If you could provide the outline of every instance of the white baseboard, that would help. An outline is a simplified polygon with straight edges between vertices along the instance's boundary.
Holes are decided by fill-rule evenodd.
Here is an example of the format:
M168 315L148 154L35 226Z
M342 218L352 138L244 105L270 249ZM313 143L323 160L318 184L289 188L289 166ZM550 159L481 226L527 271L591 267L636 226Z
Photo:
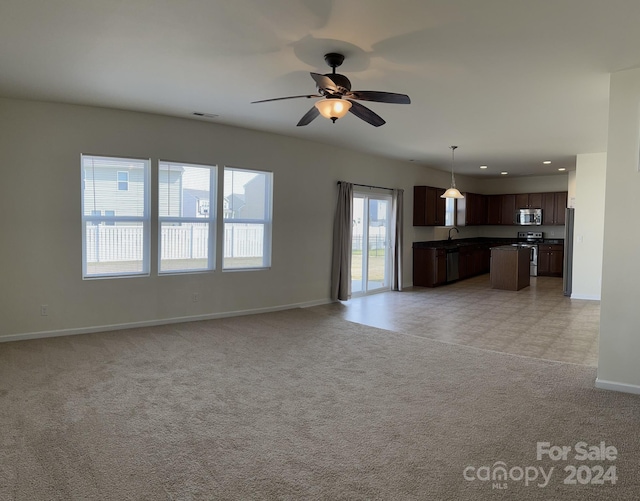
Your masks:
M218 313L160 319L127 323L96 326L35 332L4 335L0 336L0 343L5 342L74 335L86 334L100 332L120 330L143 327L147 327L170 324L206 320L273 312L299 308L305 308L332 303L332 299L324 299L312 301L278 306Z
M640 395L640 386L604 380L596 378L595 387L602 389Z
M570 297L572 298L570 299L576 299L587 300L600 301L602 296L598 295L590 295L576 294L572 293Z

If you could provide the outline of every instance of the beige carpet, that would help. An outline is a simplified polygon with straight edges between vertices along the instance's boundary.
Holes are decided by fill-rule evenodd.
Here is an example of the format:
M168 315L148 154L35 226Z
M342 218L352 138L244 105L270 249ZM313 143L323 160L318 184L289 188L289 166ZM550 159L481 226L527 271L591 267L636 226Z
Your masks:
M512 356L375 329L306 310L294 311L116 332L0 344L0 500L138 500L383 499L387 500L570 499L639 499L640 490L637 471L640 460L640 397L593 389L595 368ZM501 460L517 479L519 468L555 468L547 487L538 487L542 477L525 486L523 480L507 480L507 490L494 489L490 481L464 480L465 467L493 466ZM571 454L568 461L536 460L536 442L573 446L579 441L616 446L618 454L616 461L576 461ZM616 485L564 485L566 465L583 466L582 480L598 465L617 467Z

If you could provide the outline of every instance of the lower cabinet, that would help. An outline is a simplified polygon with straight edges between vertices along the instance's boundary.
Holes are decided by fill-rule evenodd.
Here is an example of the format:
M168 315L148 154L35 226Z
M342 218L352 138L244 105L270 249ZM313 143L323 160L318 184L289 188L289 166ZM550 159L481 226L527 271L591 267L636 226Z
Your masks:
M563 273L564 249L563 245L559 244L541 244L538 248L538 276L551 276L562 277Z
M459 278L462 279L489 272L490 264L490 250L488 246L482 245L471 245L467 246L461 246L459 253Z
M435 287L447 283L447 253L445 248L413 248L413 286ZM458 260L458 280L489 272L490 264L490 248L486 245L462 245L454 255Z
M447 280L447 258L445 248L413 248L413 286L420 286L432 287L445 284Z

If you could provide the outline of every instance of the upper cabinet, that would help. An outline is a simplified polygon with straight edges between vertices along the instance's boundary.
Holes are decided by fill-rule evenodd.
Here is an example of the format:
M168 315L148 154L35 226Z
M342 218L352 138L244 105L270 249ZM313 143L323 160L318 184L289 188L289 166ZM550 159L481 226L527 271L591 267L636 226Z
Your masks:
M542 193L542 207L543 225L565 225L565 211L567 204L567 192L558 192L554 193Z
M414 199L413 226L445 226L446 199L441 198L445 191L445 189L426 186L414 186Z
M514 221L516 206L516 195L504 194L506 195L501 195L501 225L513 225Z
M465 193L465 198L456 200L457 225L461 226L484 225L514 225L515 212L519 209L542 209L543 225L565 225L565 211L567 204L567 192L544 193L485 195L473 193ZM446 200L439 197L444 193L444 189L425 186L414 186L414 203L413 226L445 226Z
M488 195L487 198L487 224L492 225L498 225L502 224L502 195Z
M519 194L515 195L516 199L516 209L542 208L542 201L543 193L534 193L528 194L524 194Z
M472 193L465 193L463 199L457 199L457 225L463 226L476 225L486 225L488 218L488 197L484 195Z

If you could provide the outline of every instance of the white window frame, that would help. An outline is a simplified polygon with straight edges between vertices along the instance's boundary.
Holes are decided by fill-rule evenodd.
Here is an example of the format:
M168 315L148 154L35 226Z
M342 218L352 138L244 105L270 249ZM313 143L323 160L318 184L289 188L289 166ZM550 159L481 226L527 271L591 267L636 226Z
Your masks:
M216 256L216 210L218 169L218 165L209 165L159 160L158 165L158 180L156 188L158 195L160 192L160 166L165 164L172 166L206 168L210 170L209 183L209 191L210 195L209 208L209 215L206 217L158 216L158 275L167 275L193 273L201 273L215 270ZM207 268L198 268L179 270L161 270L162 258L162 223L209 223L208 246Z
M82 252L82 274L83 280L150 276L150 183L151 163L150 159L81 154L81 178L84 182L81 186ZM85 200L84 191L87 187L84 171L84 158L89 158L115 160L127 162L143 162L144 167L143 216L121 216L85 215ZM122 272L95 274L87 275L87 263L86 230L87 222L97 225L103 223L110 223L127 222L142 223L143 231L143 251L142 270L133 272Z
M222 170L223 172L223 179L221 188L222 196L221 207L224 200L224 173L227 171L233 171L253 173L265 175L265 202L264 213L266 217L262 219L244 218L230 218L224 217L224 210L223 210L221 243L222 247L222 268L223 272L235 272L271 269L272 249L273 191L274 176L273 172L254 169L250 169L225 165ZM224 267L224 258L225 238L226 234L225 227L227 223L263 225L263 233L262 266L240 267Z

